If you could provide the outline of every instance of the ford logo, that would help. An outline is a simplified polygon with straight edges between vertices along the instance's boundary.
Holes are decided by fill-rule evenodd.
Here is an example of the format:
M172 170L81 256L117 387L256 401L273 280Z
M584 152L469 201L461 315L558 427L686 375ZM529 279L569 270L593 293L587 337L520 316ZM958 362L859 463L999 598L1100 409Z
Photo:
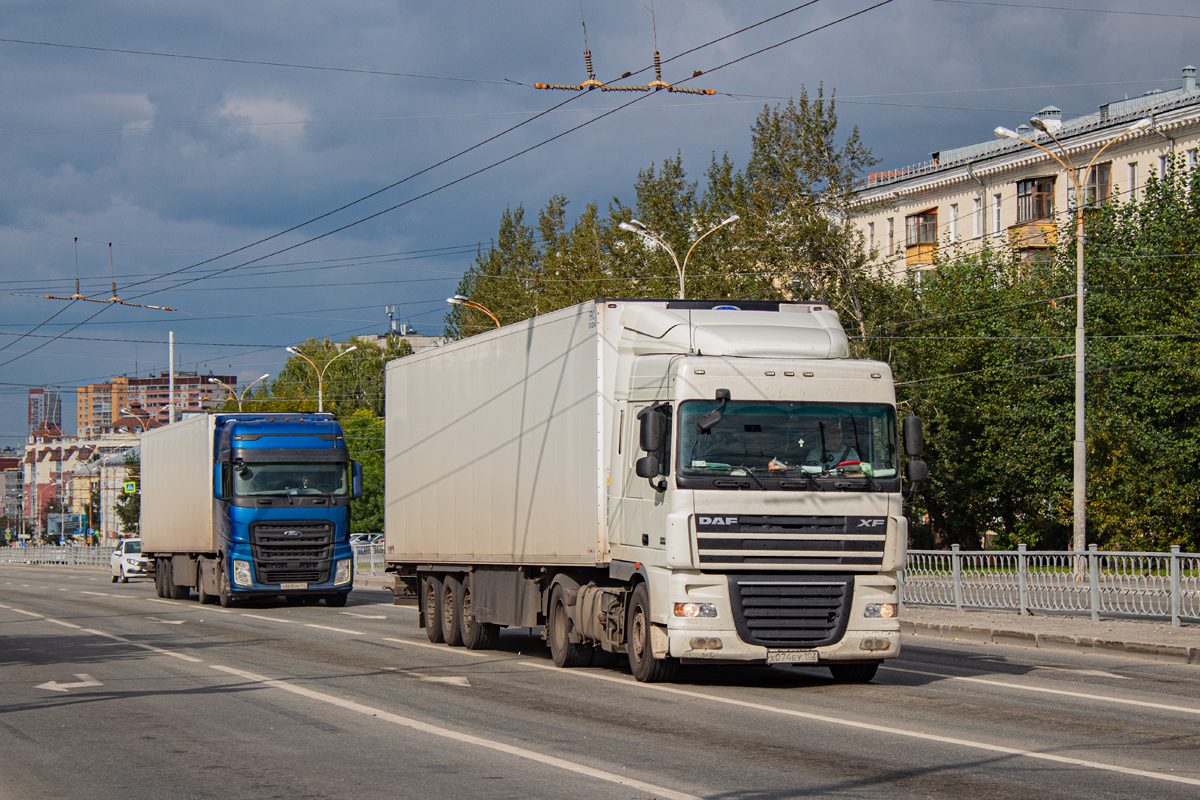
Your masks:
M302 536L302 532L297 530L285 530L281 535L288 537L298 537Z

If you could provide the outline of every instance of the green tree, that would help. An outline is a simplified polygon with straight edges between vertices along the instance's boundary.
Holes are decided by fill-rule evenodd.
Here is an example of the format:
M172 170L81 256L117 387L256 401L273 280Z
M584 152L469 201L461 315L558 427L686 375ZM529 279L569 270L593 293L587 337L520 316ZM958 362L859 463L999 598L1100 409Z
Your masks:
M353 501L351 508L351 532L381 532L384 528L384 420L376 417L365 409L359 409L341 421L351 458L361 464L363 469L363 496Z
M132 493L123 493L119 495L114 509L120 525L121 532L127 536L137 535L140 529L140 456L130 452L125 455L126 480L134 482L136 490Z

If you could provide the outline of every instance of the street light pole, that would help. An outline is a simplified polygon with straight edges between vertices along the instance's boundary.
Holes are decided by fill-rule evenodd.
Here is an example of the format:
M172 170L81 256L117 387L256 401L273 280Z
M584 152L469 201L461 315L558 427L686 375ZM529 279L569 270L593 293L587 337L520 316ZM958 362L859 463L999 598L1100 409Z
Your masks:
M621 222L618 227L623 230L636 233L650 239L664 248L676 266L679 282L678 299L685 299L685 274L687 262L692 252L700 241L717 230L740 219L739 215L734 214L707 231L695 240L689 248L682 263L678 259L674 251L664 238L650 229L643 223L633 218L628 222Z
M1086 531L1086 453L1085 394L1086 380L1085 357L1085 319L1084 314L1085 292L1085 232L1083 208L1086 202L1085 190L1092 169L1100 155L1113 144L1127 135L1143 130L1153 123L1148 117L1133 123L1103 145L1095 154L1080 175L1068 151L1054 134L1062 122L1035 117L1029 121L1033 127L1047 134L1061 153L1061 157L1042 145L1024 138L1010 129L998 127L993 131L997 138L1018 140L1045 152L1062 166L1073 183L1076 200L1076 274L1075 381L1075 420L1073 446L1073 550L1082 552L1087 550Z
M294 347L287 347L286 351L302 358L308 362L318 374L318 413L323 412L323 377L325 372L331 364L339 358L357 349L356 344L340 352L328 361L323 368L318 368L316 363L308 356L304 354ZM268 377L264 374L263 378Z
M454 305L460 305L481 311L491 318L498 329L502 326L496 315L481 304L469 300L463 295L456 294L452 297L446 299L447 304Z
M235 389L230 387L215 377L209 377L208 382L216 384L227 390L233 398L236 399L238 406L238 411L242 412L242 403L245 396L254 385L269 377L269 373L261 376L246 386L240 394Z

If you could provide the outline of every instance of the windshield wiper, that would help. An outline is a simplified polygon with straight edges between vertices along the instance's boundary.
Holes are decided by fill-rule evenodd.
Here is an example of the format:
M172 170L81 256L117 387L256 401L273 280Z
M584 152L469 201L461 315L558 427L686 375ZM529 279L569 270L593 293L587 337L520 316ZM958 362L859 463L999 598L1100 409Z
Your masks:
M781 480L780 488L785 489L800 488L807 485L810 489L817 491L824 491L824 488L820 482L816 480L813 474L805 470L801 469L801 475L807 480L805 484L792 483Z

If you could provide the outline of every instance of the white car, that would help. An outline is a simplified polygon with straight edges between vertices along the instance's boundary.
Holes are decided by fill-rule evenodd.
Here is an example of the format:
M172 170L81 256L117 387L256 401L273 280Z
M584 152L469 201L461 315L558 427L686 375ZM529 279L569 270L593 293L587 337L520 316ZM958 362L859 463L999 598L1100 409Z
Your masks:
M136 538L121 540L110 557L110 570L112 582L128 582L130 576L136 575L145 576L148 572L148 563L141 553L141 540Z

